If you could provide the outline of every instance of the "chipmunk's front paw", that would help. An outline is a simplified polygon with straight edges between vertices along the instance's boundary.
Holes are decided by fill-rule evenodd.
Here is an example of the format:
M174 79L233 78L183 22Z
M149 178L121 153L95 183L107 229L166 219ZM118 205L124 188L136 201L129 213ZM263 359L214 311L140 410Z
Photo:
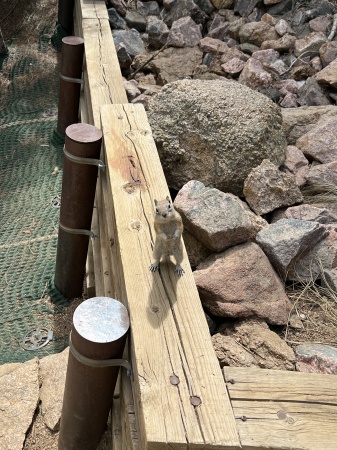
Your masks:
M179 276L183 276L183 275L185 272L181 266L180 265L176 265L175 271Z
M152 263L149 267L149 268L151 272L155 272L158 268L159 267L159 263L156 262Z

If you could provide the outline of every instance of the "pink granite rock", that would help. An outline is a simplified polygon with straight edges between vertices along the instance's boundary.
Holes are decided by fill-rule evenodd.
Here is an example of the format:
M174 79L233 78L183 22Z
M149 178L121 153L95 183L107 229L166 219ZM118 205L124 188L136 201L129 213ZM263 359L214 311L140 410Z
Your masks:
M303 154L304 153L295 146L287 146L285 154L285 160L280 169L280 170L292 175L295 177L296 183L297 186L301 186L305 184L306 180L305 176L309 173L309 163Z
M231 324L224 323L220 328L220 332L212 336L212 341L215 352L221 366L256 367L261 368L283 370L293 370L295 359L294 353L290 346L274 332L270 330L268 326L264 321L255 319L247 319Z
M283 1L284 0L264 0L264 4L268 6L277 4Z
M337 41L328 41L321 46L319 52L320 58L324 69L324 67L325 67L337 58Z
M258 60L254 58L250 58L243 69L240 75L239 79L239 83L243 84L253 89L257 89L266 88L272 85L273 80L271 74L264 70L262 63Z
M202 38L200 27L195 23L191 17L183 17L173 22L168 37L168 41L170 46L177 47L193 47L197 45Z
M231 59L224 64L221 65L221 66L225 72L231 75L238 75L243 69L246 63L239 58L236 57Z
M224 193L217 189L206 187L199 181L192 180L184 185L176 197L174 203L177 210L181 213L186 229L208 248L218 252L238 243L244 242L254 237L258 231L268 224L267 222L256 216L248 209L246 204L237 197L232 194Z
M279 36L275 30L274 27L265 22L259 21L261 22L250 22L242 26L239 32L240 43L245 43L247 42L259 46L265 41L278 39Z
M337 59L335 59L323 69L315 75L315 78L319 84L328 85L334 88L337 88Z
M216 39L209 37L205 37L199 41L199 45L200 49L203 53L212 53L221 55L224 54L228 53L230 50L226 43L218 39Z
M295 181L295 177L282 172L272 163L265 158L260 165L253 169L245 180L243 192L247 202L254 212L260 215L268 213L283 206L290 206L302 201L303 197Z
M261 230L256 237L256 241L260 246L268 257L279 274L286 277L289 268L303 252L308 250L313 247L319 242L325 238L329 233L324 226L314 222L292 219L282 219Z
M307 52L310 52L312 57L316 53L318 53L321 46L326 42L327 42L327 38L324 33L320 32L313 32L301 39L296 40L294 52L295 56L300 56Z
M304 154L307 158L316 160L321 163L329 163L337 160L337 119L330 119L322 124L318 125L302 136L296 141L296 145Z
M266 49L271 48L278 51L282 52L286 52L293 49L296 41L296 37L288 33L287 33L278 39L266 40L261 44L261 49Z
M280 36L283 36L288 33L290 34L294 34L294 33L291 27L288 23L288 22L283 19L281 19L276 23L275 28L275 29Z
M330 30L332 22L332 17L331 17L327 15L325 16L319 16L309 21L309 24L311 31L316 32L321 32L326 33Z
M299 89L298 84L295 80L291 79L284 79L286 80L281 80L275 84L275 88L276 86L279 90L281 95L284 96L288 93L297 94Z
M337 161L334 161L330 163L316 165L310 168L309 173L305 176L307 185L330 185L337 186Z
M252 58L254 58L260 61L265 69L271 72L276 72L274 73L281 74L283 73L288 69L284 62L280 58L280 54L276 50L270 49L262 50L257 51L252 54Z
M297 108L298 106L298 96L295 94L291 93L287 93L284 97L280 103L280 106L283 108Z
M328 230L328 236L309 249L298 256L289 267L287 273L287 279L296 281L305 282L320 279L325 270L331 270L337 268L337 232L333 230Z
M212 255L199 265L193 274L204 308L217 317L249 317L253 316L264 319L270 324L286 324L290 308L290 303L283 285L266 256L257 244L251 242L235 246L219 254Z
M321 208L314 206L310 204L303 204L287 208L284 214L285 218L290 219L295 219L309 221L314 221L323 224L337 223L337 214L330 210L326 208Z
M294 348L297 359L296 364L296 370L302 372L312 373L329 374L337 374L337 348L326 345L318 344L302 344Z

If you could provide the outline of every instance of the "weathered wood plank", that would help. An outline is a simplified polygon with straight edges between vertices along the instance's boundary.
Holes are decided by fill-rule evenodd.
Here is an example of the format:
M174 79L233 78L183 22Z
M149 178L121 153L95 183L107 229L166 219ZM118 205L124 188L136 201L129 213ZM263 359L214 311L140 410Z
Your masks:
M337 377L331 375L309 374L293 372L227 367L223 369L237 424L241 441L244 449L255 450L264 448L273 449L313 450L332 450L336 448L337 438Z
M114 45L108 20L94 19L86 19L82 21L82 31L85 42L85 85L89 90L89 96L91 103L91 110L93 123L100 128L100 118L99 109L101 105L115 103L128 103L127 98L123 83L117 56Z
M80 8L79 7L80 16L79 16L82 20L85 19L96 19L94 18L104 19L108 20L108 17L107 8L104 0L79 0L79 4Z
M262 449L267 448L299 450L335 450L337 441L337 416L336 407L328 405L292 402L272 401L248 401L234 400L232 401L240 437L244 450L254 448Z
M297 372L229 367L223 369L231 399L250 400L280 400L328 404L337 406L337 377L333 375L309 374Z
M151 273L148 268L152 258L152 247L154 238L153 219L153 200L167 197L168 189L143 105L107 105L102 107L101 114L108 182L110 186L115 220L115 237L118 242L120 263L123 271L120 283L126 287L119 298L128 305L131 323L132 346L135 380L133 387L137 400L136 405L141 432L141 448L152 450L199 448L207 449L214 448L239 449L240 445L232 410L223 377L211 343L207 325L185 251L183 266L186 272L181 279L174 273L174 265L168 261L162 264L160 273ZM179 384L175 384L170 377L179 377ZM193 406L192 402L201 400L200 406Z
M136 417L135 408L132 393L131 383L130 379L127 375L125 370L122 370L121 375L121 417L122 439L123 445L125 450L141 450L138 435L138 425Z

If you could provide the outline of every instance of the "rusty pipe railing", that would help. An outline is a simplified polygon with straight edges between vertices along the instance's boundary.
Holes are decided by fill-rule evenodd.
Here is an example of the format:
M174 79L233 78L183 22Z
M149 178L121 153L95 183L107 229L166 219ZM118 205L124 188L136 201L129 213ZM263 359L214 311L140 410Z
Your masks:
M85 301L75 310L72 329L61 420L58 446L58 450L96 450L106 428L107 422L120 365L127 367L131 372L131 367L128 361L121 359L123 352L129 327L129 318L128 313L124 305L116 300L105 297L96 297Z
M85 267L90 236L94 237L92 232L90 231L97 179L98 168L105 165L98 160L101 148L102 134L101 130L92 125L80 123L71 125L66 130L64 153L65 153L63 175L58 242L55 275L55 287L66 297L71 299L82 295Z

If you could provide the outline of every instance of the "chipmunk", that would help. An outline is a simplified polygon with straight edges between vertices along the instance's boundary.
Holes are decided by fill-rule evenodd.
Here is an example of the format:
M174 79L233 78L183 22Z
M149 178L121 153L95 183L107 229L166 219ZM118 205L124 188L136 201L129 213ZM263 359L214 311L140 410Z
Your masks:
M184 270L180 265L183 259L183 249L181 237L183 230L183 226L182 219L179 213L175 210L169 197L167 196L165 200L160 201L154 200L155 206L155 217L154 226L156 234L155 242L153 252L153 256L155 260L150 266L149 269L153 272L155 272L159 266L160 260L163 255L174 255L176 262L175 273L176 271L180 277L184 274Z

